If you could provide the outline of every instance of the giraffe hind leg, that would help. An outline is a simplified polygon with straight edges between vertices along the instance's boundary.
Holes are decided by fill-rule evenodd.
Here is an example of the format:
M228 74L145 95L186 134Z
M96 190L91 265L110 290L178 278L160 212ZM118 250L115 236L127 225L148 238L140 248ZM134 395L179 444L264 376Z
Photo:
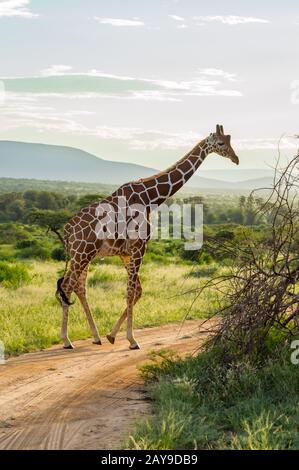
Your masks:
M64 279L65 276L62 276L62 277L58 279L57 283L56 298L62 305L63 303L69 306L73 304L75 302L71 302L68 298L61 285L63 283Z

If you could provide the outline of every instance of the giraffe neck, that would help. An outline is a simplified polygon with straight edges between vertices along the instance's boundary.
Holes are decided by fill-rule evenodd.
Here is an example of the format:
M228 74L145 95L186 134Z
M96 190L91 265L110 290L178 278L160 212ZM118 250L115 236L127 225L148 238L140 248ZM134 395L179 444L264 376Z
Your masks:
M149 188L154 185L158 193L158 198L155 197L152 203L160 205L168 198L175 194L191 177L199 167L209 153L208 148L207 140L204 139L182 158L173 165L164 171L150 178L141 181Z

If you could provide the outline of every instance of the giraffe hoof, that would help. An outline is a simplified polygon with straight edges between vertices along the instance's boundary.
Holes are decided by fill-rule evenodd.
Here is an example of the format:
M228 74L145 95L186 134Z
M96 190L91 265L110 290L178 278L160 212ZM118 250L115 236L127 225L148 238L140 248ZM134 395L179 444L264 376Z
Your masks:
M67 346L63 346L63 349L74 349L74 346L71 344Z
M130 350L139 350L140 348L139 344L137 343L134 344L129 346Z
M96 341L93 341L93 344L100 345L102 345L102 343L100 339Z
M106 337L111 344L114 344L115 342L115 338L112 336L108 334L107 336L106 334Z

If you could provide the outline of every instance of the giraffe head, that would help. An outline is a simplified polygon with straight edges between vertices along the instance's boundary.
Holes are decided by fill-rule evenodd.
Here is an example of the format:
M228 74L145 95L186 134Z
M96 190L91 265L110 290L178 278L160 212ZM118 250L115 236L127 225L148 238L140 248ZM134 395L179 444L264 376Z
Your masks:
M223 130L223 126L217 124L215 133L211 133L207 140L209 146L209 150L218 154L223 157L228 158L234 163L238 165L239 163L239 159L231 146L231 135L225 135Z

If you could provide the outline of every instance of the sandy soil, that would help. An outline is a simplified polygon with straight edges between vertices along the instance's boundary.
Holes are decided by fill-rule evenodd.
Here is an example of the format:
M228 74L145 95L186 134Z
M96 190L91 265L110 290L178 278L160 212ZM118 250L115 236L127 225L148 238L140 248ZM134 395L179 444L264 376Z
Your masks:
M171 348L183 356L196 350L207 333L198 331L202 321L187 321L180 332L180 324L172 324L161 327L137 330L136 335L141 345L142 350L130 351L123 331L119 336L114 346L103 339L103 346L93 345L91 340L76 341L74 350L64 350L59 346L9 359L4 365L0 365L0 449L117 449L129 434L135 421L143 417L148 411L150 406L146 392L139 375L138 367L147 361L149 352L163 348Z

